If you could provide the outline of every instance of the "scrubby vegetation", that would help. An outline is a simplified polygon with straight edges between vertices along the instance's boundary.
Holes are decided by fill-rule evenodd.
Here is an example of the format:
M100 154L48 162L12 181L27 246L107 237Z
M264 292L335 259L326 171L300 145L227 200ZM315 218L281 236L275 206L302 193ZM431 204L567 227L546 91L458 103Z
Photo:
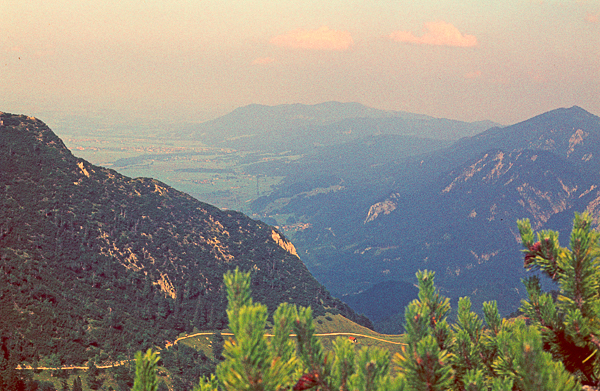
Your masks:
M525 281L530 299L522 302L523 317L502 319L494 302L483 303L484 320L472 311L470 299L465 297L459 301L457 323L450 325L446 319L450 309L449 299L441 295L434 285L435 273L427 271L418 272L419 298L408 305L405 311L406 347L392 358L385 350L364 348L357 351L349 340L342 338L335 340L333 351L325 352L315 335L311 309L281 304L275 312L271 340L266 340L267 312L265 305L253 303L250 293L250 275L237 270L224 275L227 289L229 326L235 336L225 343L224 361L217 366L216 375L202 378L194 391L243 390L323 390L382 390L487 390L500 391L581 390L582 384L599 385L598 335L600 302L599 281L600 233L591 230L591 216L584 214L575 216L570 249L559 247L556 231L540 231L536 243L528 220L518 222L525 250L525 267L540 269L559 283L560 291L556 301L548 293L541 293L538 279L534 277ZM295 343L290 337L291 332L296 333Z
M570 239L570 250L560 246L557 232L547 230L539 232L535 242L534 235L528 220L519 221L519 228L526 251L525 267L538 269L558 283L560 291L556 301L550 294L541 292L539 279L533 277L526 282L529 300L523 303L522 310L533 326L540 331L545 349L552 353L554 359L564 363L566 368L587 384L599 384L600 377L600 233L592 229L592 218L588 213L576 214Z

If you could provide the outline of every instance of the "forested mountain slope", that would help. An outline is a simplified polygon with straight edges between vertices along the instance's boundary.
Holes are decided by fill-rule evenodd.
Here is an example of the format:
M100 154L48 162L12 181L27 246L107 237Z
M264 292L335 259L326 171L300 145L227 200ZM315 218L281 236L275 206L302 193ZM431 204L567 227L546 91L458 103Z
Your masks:
M23 360L31 361L54 355L63 364L81 363L90 358L109 359L173 340L182 331L226 327L225 300L222 282L224 271L238 267L252 271L252 289L256 297L273 311L278 303L286 301L312 307L317 314L332 310L368 326L368 320L355 314L313 278L296 253L293 245L274 228L234 211L223 211L195 199L153 179L125 177L112 170L93 165L72 155L62 142L43 122L31 117L0 113L0 347L4 353L3 367L13 367Z

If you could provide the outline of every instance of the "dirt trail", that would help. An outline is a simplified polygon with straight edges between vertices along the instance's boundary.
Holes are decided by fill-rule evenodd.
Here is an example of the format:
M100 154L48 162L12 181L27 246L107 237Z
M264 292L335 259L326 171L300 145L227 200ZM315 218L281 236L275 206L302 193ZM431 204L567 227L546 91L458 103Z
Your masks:
M363 334L347 332L339 332L337 333L315 333L314 335L318 337L335 336L352 336L362 338L367 338L376 340L390 344L401 345L406 345L405 343L389 341L376 337ZM51 367L44 367L38 366L37 370L68 370L72 369L85 370L90 369L86 366L65 366L57 368ZM186 339L198 336L207 335L214 335L214 332L201 332L177 338L172 344L176 344L180 341ZM103 369L115 367L123 365L129 362L131 360L124 360L119 362L103 365L97 365L97 369ZM30 366L19 366L15 369L20 370L29 370L34 369ZM220 333L224 336L233 336L233 333ZM289 337L295 337L297 334L290 334ZM272 337L272 334L264 334L268 337Z
M89 369L88 366L65 366L56 368L54 367L45 367L39 366L35 369L42 370L65 370L74 369L85 370ZM104 365L97 365L96 368L103 369L110 368L123 365L129 362L131 360L125 360L113 363ZM16 369L19 370L30 370L34 368L30 366L23 366L19 365Z
M318 337L331 336L351 336L363 338L367 338L372 339L391 344L402 345L406 345L405 343L399 342L388 341L384 339L376 337L363 334L348 332L339 332L337 333L315 333L314 335ZM176 344L181 340L203 335L212 335L215 333L209 332L202 333L198 333L178 338L173 342ZM233 336L233 333L223 333L220 335L227 336ZM295 337L297 334L290 334L289 337ZM272 334L265 334L265 336L272 337Z

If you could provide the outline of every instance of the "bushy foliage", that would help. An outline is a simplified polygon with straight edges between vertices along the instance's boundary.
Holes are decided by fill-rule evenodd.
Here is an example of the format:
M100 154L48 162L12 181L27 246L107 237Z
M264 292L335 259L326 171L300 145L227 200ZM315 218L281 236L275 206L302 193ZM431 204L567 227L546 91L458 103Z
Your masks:
M389 390L400 389L390 376L390 358L386 351L374 349L364 349L355 354L353 343L340 337L335 341L333 352L326 352L315 334L311 308L300 308L286 303L280 304L273 317L273 328L267 330L267 311L265 305L253 303L250 292L250 274L237 271L225 274L229 303L227 312L229 321L229 326L235 337L225 341L223 357L226 359L217 367L216 376L202 378L195 391L238 390L266 391L271 390L294 390L299 391L311 389L330 390ZM296 334L296 342L289 337L292 332Z
M575 215L570 240L570 249L560 246L557 231L543 230L534 235L529 220L520 220L518 224L525 252L525 267L539 270L558 283L560 290L556 302L549 293L542 293L539 278L533 277L525 282L528 294L528 300L523 302L522 311L541 332L545 346L552 354L555 359L563 362L567 369L577 375L584 383L599 385L600 378L600 233L592 229L592 217L587 213Z
M460 298L456 325L448 325L446 317L450 309L449 301L434 288L434 272L417 272L419 283L419 299L412 302L405 311L407 346L402 353L395 356L399 371L406 378L408 390L528 390L576 390L580 387L559 362L553 362L550 354L543 351L541 335L537 328L526 326L524 319L502 320L495 302L486 302L483 309L486 325L471 309L470 298Z
M250 294L250 275L236 270L225 275L229 303L227 312L230 326L234 336L224 343L224 361L219 364L215 375L201 378L194 391L245 390L251 391L310 390L333 391L384 391L485 390L502 391L579 390L581 386L560 361L554 361L552 355L544 350L543 334L538 327L527 325L524 319L501 319L495 302L484 303L484 321L472 312L470 300L465 298L460 299L456 324L450 325L446 319L450 309L449 300L441 295L434 285L434 272L424 271L417 273L419 284L419 298L410 303L405 312L406 347L392 359L386 350L363 348L356 352L355 345L346 339L339 338L334 342L332 351L326 352L316 336L311 308L300 308L285 303L280 305L275 314L272 329L267 328L267 311L264 305L254 303ZM290 339L292 331L296 340ZM396 371L391 371L393 363Z
M142 355L143 354L139 351L135 354L136 364L136 371L133 390L131 391L157 391L158 383L156 374L157 364L160 359L158 354L150 349L148 349L146 353Z

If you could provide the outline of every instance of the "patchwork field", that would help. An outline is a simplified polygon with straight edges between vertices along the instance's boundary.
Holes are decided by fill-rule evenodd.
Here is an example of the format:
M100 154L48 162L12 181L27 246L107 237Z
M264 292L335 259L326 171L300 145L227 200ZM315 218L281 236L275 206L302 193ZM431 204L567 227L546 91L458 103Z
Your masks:
M252 152L242 152L228 149L212 148L198 142L149 137L145 138L136 138L128 136L114 136L104 135L97 137L74 135L64 135L63 140L73 154L94 164L114 169L124 175L131 177L149 177L157 179L204 202L223 208L248 212L247 203L261 195L267 194L273 186L280 182L282 177L274 175L256 174L252 172L252 166L268 161L294 159L294 156Z

